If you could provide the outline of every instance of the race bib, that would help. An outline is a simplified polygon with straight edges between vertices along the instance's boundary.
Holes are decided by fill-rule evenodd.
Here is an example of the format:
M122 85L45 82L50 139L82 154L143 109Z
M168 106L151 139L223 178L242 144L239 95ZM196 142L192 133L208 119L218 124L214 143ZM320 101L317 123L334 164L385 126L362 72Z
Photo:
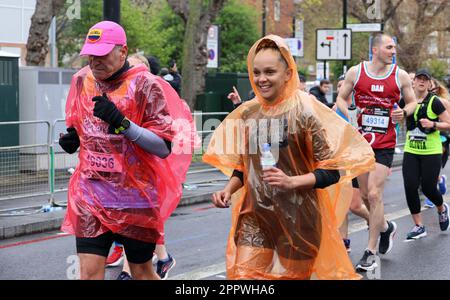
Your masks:
M82 164L82 174L87 178L93 180L102 180L113 183L121 183L123 178L124 172L123 136L110 136L107 138L94 136L86 137L85 147L86 149L80 152Z
M84 155L90 169L99 172L114 172L121 173L123 170L123 155L119 154L111 154L95 152L85 152Z
M364 111L362 115L362 130L365 132L378 133L382 134L386 134L389 126L390 118L390 110L387 108L371 107L367 107Z
M414 141L425 141L427 139L427 135L420 130L420 129L416 127L414 130L408 131L409 136L409 140Z

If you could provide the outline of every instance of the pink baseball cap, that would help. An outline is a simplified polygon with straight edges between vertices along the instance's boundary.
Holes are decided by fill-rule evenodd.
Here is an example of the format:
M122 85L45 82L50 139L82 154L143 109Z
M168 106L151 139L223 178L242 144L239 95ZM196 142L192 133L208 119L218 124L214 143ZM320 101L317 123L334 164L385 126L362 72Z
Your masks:
M98 56L103 56L109 54L116 45L122 45L122 46L126 44L126 35L124 29L118 24L114 22L110 21L103 21L98 23L91 27L88 33L84 44L80 53L80 56L85 56L89 55Z

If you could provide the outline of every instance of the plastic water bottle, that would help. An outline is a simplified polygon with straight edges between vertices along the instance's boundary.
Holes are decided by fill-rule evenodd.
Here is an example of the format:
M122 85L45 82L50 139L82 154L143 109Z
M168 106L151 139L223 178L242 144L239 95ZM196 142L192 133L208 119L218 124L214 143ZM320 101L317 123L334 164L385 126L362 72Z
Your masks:
M348 121L354 128L358 128L357 115L358 110L357 109L356 105L352 103L348 108Z
M271 152L271 148L270 144L266 143L264 143L262 148L261 158L261 162L262 170L265 170L270 168L271 167L275 167L276 165L276 161L272 153Z
M59 211L63 209L63 207L57 206L52 206L49 204L45 205L43 205L41 209L43 213L44 212L50 212Z
M394 103L392 112L393 111L398 109L398 105L399 104L395 103ZM391 121L394 125L398 123L394 121L392 117L392 113L391 115Z

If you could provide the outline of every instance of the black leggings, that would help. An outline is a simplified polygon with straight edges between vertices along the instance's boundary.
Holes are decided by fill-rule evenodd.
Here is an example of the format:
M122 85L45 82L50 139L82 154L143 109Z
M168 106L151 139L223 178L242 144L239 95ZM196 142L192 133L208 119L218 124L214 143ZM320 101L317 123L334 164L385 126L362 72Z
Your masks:
M448 160L449 152L450 141L450 137L447 137L447 138L446 142L442 143L443 148L442 161L442 169L444 168Z
M442 156L441 154L431 155L417 155L405 152L403 158L403 165L402 169L404 181L404 187L408 206L411 214L416 214L420 213L421 207L418 189L420 183L424 195L429 199L437 206L441 206L443 203L443 198L437 188L438 177L441 169L441 162Z

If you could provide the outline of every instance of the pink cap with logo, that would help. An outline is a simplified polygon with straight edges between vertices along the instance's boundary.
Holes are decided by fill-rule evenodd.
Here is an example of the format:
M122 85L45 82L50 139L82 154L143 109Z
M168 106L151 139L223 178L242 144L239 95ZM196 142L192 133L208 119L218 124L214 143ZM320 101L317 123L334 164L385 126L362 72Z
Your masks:
M126 35L124 29L118 24L114 22L110 21L103 21L98 23L91 27L87 35L85 42L79 56L85 56L89 55L98 56L103 56L109 54L116 45L126 45Z

